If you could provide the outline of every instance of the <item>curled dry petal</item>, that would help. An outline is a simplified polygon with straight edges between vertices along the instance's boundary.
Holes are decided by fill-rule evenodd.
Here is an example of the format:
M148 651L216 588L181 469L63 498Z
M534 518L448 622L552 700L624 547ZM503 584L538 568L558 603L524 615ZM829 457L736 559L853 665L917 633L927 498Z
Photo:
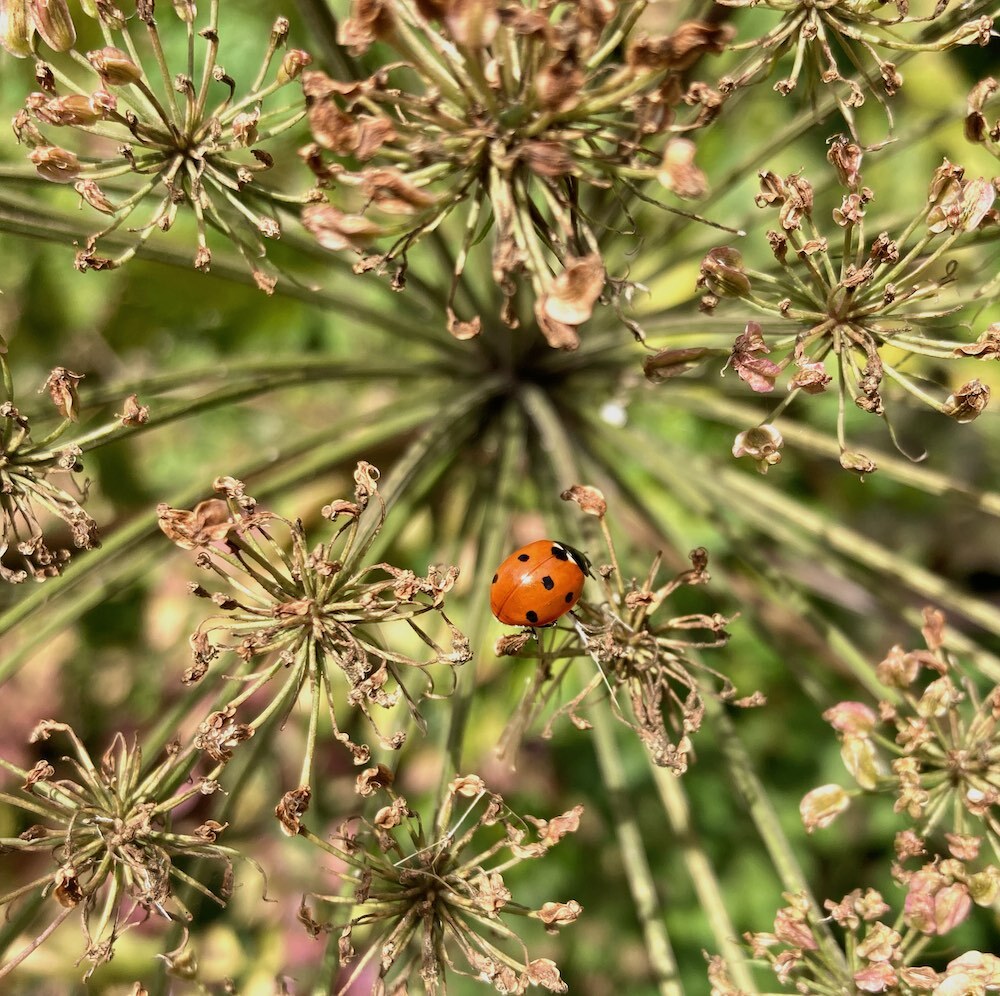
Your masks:
M581 258L567 257L565 268L552 284L545 298L544 311L547 317L557 322L576 327L591 318L594 305L602 292L605 281L605 272L602 258L596 253Z
M209 499L199 503L193 510L173 509L162 503L157 506L158 524L167 537L183 549L196 549L225 539L234 527L228 504L220 499Z
M299 833L301 817L307 812L311 798L311 788L307 785L303 785L284 794L274 811L281 827L282 832L289 836L295 836Z
M79 174L81 167L80 161L75 154L67 150L53 146L38 146L29 152L29 159L34 165L39 175L50 182L61 183L72 183Z
M844 701L830 708L822 714L822 718L840 733L849 733L858 736L865 736L873 730L878 721L877 714L868 706L863 703L851 701Z
M324 202L315 202L303 206L301 217L303 225L324 248L334 251L345 249L360 251L361 245L370 238L380 233L380 226L360 215L343 213L332 205Z
M736 436L732 450L734 457L750 456L757 464L758 471L765 474L770 466L780 463L783 438L778 430L772 425L765 424L745 430Z
M960 423L967 423L976 419L986 408L990 399L990 388L976 378L963 385L947 398L944 408L945 413Z
M850 801L848 794L841 786L834 784L827 784L813 789L804 796L800 803L799 810L804 825L808 833L828 826L843 812L848 808Z
M561 926L575 922L583 911L583 907L576 900L571 900L567 903L545 902L538 913L539 918L548 926Z
M580 340L575 326L552 319L547 313L546 308L548 297L545 295L535 300L534 313L540 330L551 347L571 351L576 350L579 346Z
M708 189L707 178L703 171L694 165L696 146L688 139L674 138L667 143L657 177L662 186L684 199L695 199L704 196Z
M584 485L575 485L561 493L562 500L576 502L585 513L603 518L607 510L607 502L602 492L595 487Z

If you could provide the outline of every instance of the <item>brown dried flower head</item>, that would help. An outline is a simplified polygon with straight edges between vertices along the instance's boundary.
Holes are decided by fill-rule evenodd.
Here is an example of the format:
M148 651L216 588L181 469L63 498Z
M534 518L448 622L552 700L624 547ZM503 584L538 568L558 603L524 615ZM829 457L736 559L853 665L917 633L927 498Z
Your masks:
M430 830L391 785L381 787L387 799L374 817L345 824L329 841L319 838L302 825L298 833L348 867L338 896L313 895L314 903L335 903L338 909L351 909L352 915L329 923L319 921L304 903L299 916L313 936L337 930L340 963L345 973L345 992L373 961L378 967L377 992L402 992L418 980L426 993L447 993L449 975L460 975L486 983L505 994L523 993L532 985L557 993L568 991L556 965L547 958L532 959L518 932L526 920L540 921L551 932L573 923L583 911L578 902L548 902L535 911L516 903L504 877L519 863L542 857L565 836L578 830L582 805L548 821L512 814L500 796L489 791L479 776L461 776L451 781ZM353 935L363 927L367 950L358 955Z
M33 731L31 742L45 741L56 733L70 742L71 755L62 759L63 773L44 761L28 772L1 758L0 765L20 783L4 793L6 803L32 823L15 836L2 838L0 846L8 861L48 855L51 861L46 872L26 886L7 893L0 902L6 909L28 896L46 897L36 915L49 920L38 936L45 937L63 921L78 913L86 944L81 959L89 963L84 979L99 965L112 959L116 942L124 932L153 916L184 925L192 917L177 891L193 883L203 895L224 907L232 888L234 852L216 841L227 826L211 820L187 831L171 821L172 812L217 785L211 778L189 778L198 755L194 750L170 751L156 764L143 763L141 748L118 733L103 756L95 761L70 726L45 720ZM177 857L206 859L223 865L222 885L214 891L175 866ZM0 981L9 975L37 946L31 943L0 967Z
M48 391L64 420L63 424L37 444L32 438L29 419L20 413L9 393L0 403L0 580L15 584L30 579L41 581L59 574L72 552L46 535L53 533L48 520L59 519L70 529L73 547L88 550L99 545L97 523L82 507L87 488L77 486L74 475L82 470L82 450L70 440L63 439L78 413L77 383L82 377L60 367L54 370L40 391ZM0 339L0 382L10 386L11 380L3 345ZM65 480L65 487L55 482Z
M310 547L303 524L257 508L238 480L219 478L214 489L226 497L206 500L190 511L159 506L160 527L178 546L196 552L196 562L213 580L193 586L194 595L214 601L218 612L202 622L190 640L194 660L183 678L188 683L200 680L220 654L227 656L226 674L240 677L242 688L201 732L201 745L211 756L224 761L265 722L283 723L303 691L309 696L311 717L300 784L309 786L319 713L325 707L336 738L351 751L357 764L368 763L370 748L354 742L337 721L341 682L348 706L361 710L383 748L399 749L406 734L381 732L371 711L373 706L388 710L404 700L414 723L423 728L417 700L436 691L432 665L441 665L448 673L471 656L467 640L444 614L444 600L457 578L456 568L431 566L424 577L386 563L365 564L365 558L385 519L385 503L379 491L379 470L364 461L356 466L353 498L332 501L321 513L335 525L332 539ZM237 720L241 705L264 688L270 693L268 702L254 719ZM420 692L408 687L403 674L420 675ZM434 616L435 624L429 625L420 618Z
M985 226L993 216L994 183L981 179L966 181L962 169L946 161L934 174L924 208L896 242L885 230L871 237L870 208L876 194L861 183L861 148L842 135L831 140L828 158L848 191L833 211L829 238L820 230L812 187L799 173L781 177L770 171L761 172L757 206L776 213L777 228L766 235L777 266L774 274L752 270L733 247L716 247L704 257L697 286L706 291L701 310L713 311L724 299L736 296L772 318L768 323L749 321L734 341L728 364L754 393L772 394L783 380L789 393L762 422L768 423L798 395L823 394L835 382L838 395L838 439L843 467L864 475L877 469L873 460L848 448L845 423L849 403L888 422L892 441L898 446L888 411L892 393L905 394L962 423L976 419L989 401L989 387L974 379L953 392L936 391L908 368L922 357L943 360L967 354L986 358L996 353L989 328L974 345L946 341L935 321L977 297L975 288L957 288L957 263L949 256L965 236ZM753 456L761 470L768 468L768 455L779 456L780 436L768 452L749 438L767 425L739 436L733 453Z
M643 580L622 578L607 522L607 503L596 489L578 485L561 495L599 518L612 564L595 570L595 582L602 588L599 600L587 595L574 606L572 629L556 633L552 641L536 643L539 665L534 679L500 741L501 756L515 752L525 731L534 724L551 698L553 689L561 686L567 667L580 667L580 658L591 659L597 670L579 693L556 707L543 728L542 737L550 736L555 722L565 716L579 729L591 728L582 711L595 707L604 690L609 690L612 714L637 734L656 764L680 774L686 770L693 747L691 737L700 728L704 712L702 675L719 682L716 697L745 706L763 703L759 695L735 701L735 690L728 678L691 656L688 651L721 647L728 641L727 618L717 614L692 614L663 619L662 605L678 588L708 583L708 555L702 548L690 552L691 566L663 582L658 580L662 558L658 553ZM513 637L497 645L497 654L524 653L529 641Z
M191 60L172 77L163 54L173 49L161 39L152 3L139 3L134 17L127 18L110 3L84 4L86 13L99 21L106 45L83 53L77 51L65 0L30 0L31 24L53 50L67 53L62 59L38 65L44 91L30 94L13 127L40 176L51 182L73 183L85 204L111 219L88 237L75 258L79 271L112 269L130 260L154 232L170 230L182 208L192 212L196 229L195 267L206 272L213 261L206 234L210 228L220 233L245 260L261 289L271 292L276 278L260 268L266 240L280 237L279 211L285 200L260 182L275 162L263 146L305 115L300 99L282 108L273 107L273 94L297 76L310 60L304 52L289 52L276 70L271 67L288 34L288 21L280 17L271 29L262 63L247 93L237 94L237 83L217 61L219 49L218 4L212 4L207 22L198 27L194 5L181 5ZM99 184L106 179L132 184L120 199L109 195ZM113 236L127 245L111 258L100 254L101 244ZM9 37L3 41L9 52L19 47ZM204 54L199 66L194 57L199 50Z
M331 192L338 216L359 225L364 218L385 249L368 249L363 240L322 238L314 205L303 220L324 246L360 253L357 270L389 271L397 288L403 284L408 250L455 212L465 215L465 233L456 256L448 305L451 331L469 339L473 323L488 316L455 314L456 289L473 248L490 226L493 230L492 273L505 298L500 318L512 328L525 316L514 300L521 279L531 285L533 315L550 346L572 350L599 297L612 302L629 287L626 278L608 278L586 198L610 186L620 198L630 199L643 182L658 178L678 197L699 197L707 190L704 176L693 164L692 132L714 118L722 98L711 88L687 79L700 57L722 50L731 29L699 21L681 24L674 35L650 39L634 30L645 0L567 4L457 0L408 4L352 0L349 17L340 25L340 42L360 54L376 41L392 49L397 59L365 78L343 83L315 70L301 75L314 142L300 151L321 188ZM664 143L661 135L686 135Z

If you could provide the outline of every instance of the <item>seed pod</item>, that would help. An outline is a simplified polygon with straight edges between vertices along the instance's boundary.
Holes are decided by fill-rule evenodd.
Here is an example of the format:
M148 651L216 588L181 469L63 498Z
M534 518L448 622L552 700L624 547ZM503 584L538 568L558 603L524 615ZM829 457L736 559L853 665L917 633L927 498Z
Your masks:
M277 74L277 81L279 85L283 85L299 77L303 70L312 63L312 57L302 49L291 49L285 55Z
M82 166L75 154L62 148L51 146L41 146L29 152L29 157L40 176L51 182L62 183L69 183L76 179Z
M65 0L29 0L29 11L34 28L51 49L62 52L72 48L76 40L76 31Z
M142 71L126 52L116 47L108 46L101 49L88 52L87 59L93 67L99 74L106 85L121 86L137 83L142 77Z
M31 32L28 19L26 0L1 0L0 5L0 47L16 58L24 58L31 54L30 38Z

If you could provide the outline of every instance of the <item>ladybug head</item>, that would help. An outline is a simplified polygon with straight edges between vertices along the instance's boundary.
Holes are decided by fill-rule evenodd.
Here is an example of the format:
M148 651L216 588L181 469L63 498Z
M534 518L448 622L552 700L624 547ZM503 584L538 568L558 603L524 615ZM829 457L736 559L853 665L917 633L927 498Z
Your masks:
M579 550L563 542L562 545L575 563L579 566L582 572L589 577L593 577L591 569L591 562L587 556Z

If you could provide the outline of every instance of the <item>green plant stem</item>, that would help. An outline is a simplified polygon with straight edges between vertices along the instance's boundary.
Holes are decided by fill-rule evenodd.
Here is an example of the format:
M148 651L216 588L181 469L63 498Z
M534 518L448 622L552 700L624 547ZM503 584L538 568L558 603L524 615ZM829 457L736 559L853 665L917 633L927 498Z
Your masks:
M78 558L63 574L46 582L0 616L0 637L32 622L30 633L22 629L22 642L0 662L0 684L17 671L31 653L58 631L79 617L85 611L141 574L135 563L148 555L150 559L164 549L154 510L140 515L108 537L100 548ZM236 469L235 476L243 480L253 479L257 497L266 498L314 476L396 436L405 434L437 412L437 400L396 399L387 409L371 417L370 424L359 426L354 413L348 413L341 424L329 425L284 453L277 465L272 457L259 458ZM204 496L209 481L170 496L169 506L187 508ZM93 585L89 591L80 589L85 582Z
M878 464L879 472L900 483L934 496L959 496L974 508L994 516L1000 516L1000 492L979 490L947 474L935 471L889 453L866 446L864 451ZM670 384L670 400L698 415L741 428L754 424L760 419L760 411L751 405L729 398L720 396L706 387ZM803 423L789 420L781 424L782 436L787 444L839 461L840 449L835 439Z
M477 563L473 589L483 600L464 629L474 651L473 660L467 663L460 674L445 726L440 798L444 798L446 786L452 777L463 772L462 755L465 731L468 723L477 681L477 660L492 651L485 643L490 619L486 609L485 596L489 589L489 578L502 557L508 534L509 525L506 511L509 507L515 487L523 428L519 411L509 406L502 423L507 431L501 432L499 465L497 469L496 501L488 504L483 511L478 534Z
M701 845L691 819L690 806L680 778L662 767L649 764L663 807L682 852L691 880L716 943L734 983L749 994L758 992L748 965L748 955L735 939L738 935L728 914L722 888L707 854Z
M617 836L625 872L645 941L658 992L663 996L683 996L676 960L663 918L663 912L646 855L636 817L630 802L631 796L615 737L614 722L607 709L597 709L593 716L593 740Z
M813 897L804 874L795 857L792 846L784 832L766 791L753 768L748 754L723 707L709 692L704 697L706 714L717 734L727 762L727 770L745 804L786 892L801 894L809 903L813 932L829 964L838 965L846 975L848 971L844 955L830 931L827 919Z

